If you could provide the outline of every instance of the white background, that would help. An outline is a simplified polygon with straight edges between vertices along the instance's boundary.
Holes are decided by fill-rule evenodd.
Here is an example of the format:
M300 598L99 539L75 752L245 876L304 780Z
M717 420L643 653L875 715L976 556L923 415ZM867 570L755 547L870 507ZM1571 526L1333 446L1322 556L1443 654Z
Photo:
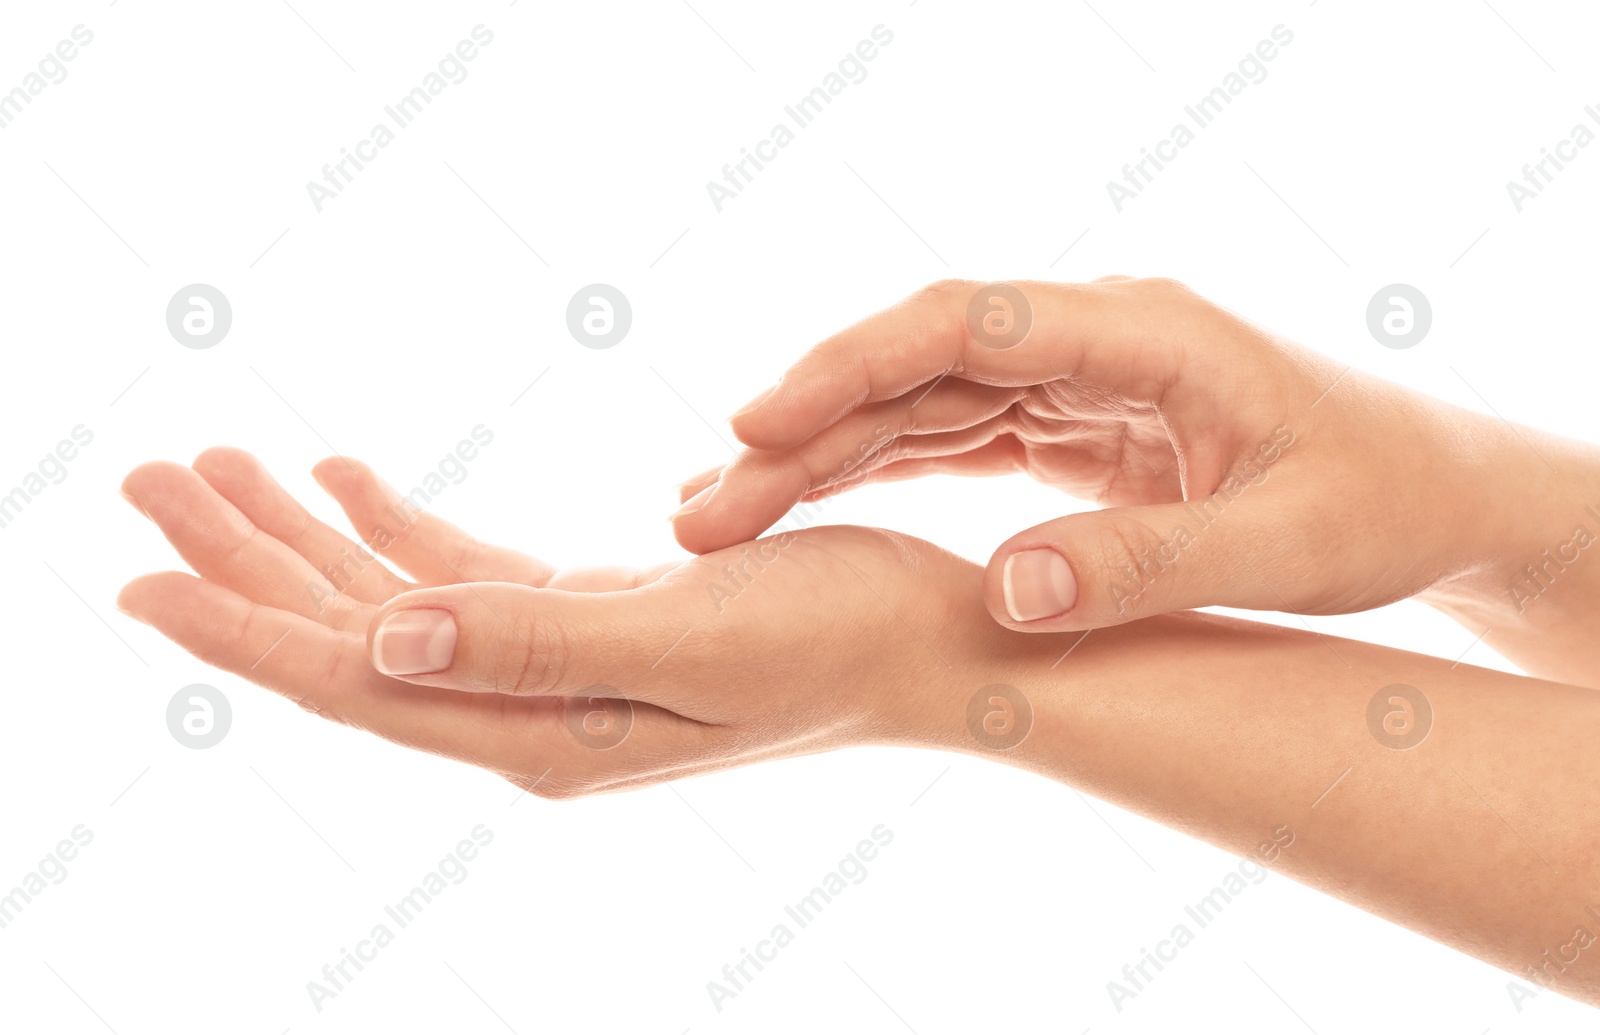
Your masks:
M521 797L497 778L318 721L271 694L208 668L112 608L123 581L179 562L115 489L129 467L227 442L252 450L324 517L339 518L306 471L334 450L366 459L403 489L417 484L475 424L496 438L433 509L478 534L565 563L651 563L680 555L667 524L677 481L728 456L723 418L818 339L932 280L1167 275L1335 358L1470 407L1592 438L1593 261L1600 146L1589 148L1519 214L1504 187L1600 103L1596 12L1576 3L1019 3L814 3L769 10L722 0L620 4L252 2L7 4L0 33L0 89L10 90L80 23L95 39L0 135L0 307L6 363L0 491L9 491L78 423L94 442L0 537L0 577L6 592L0 891L19 880L78 823L94 841L0 936L0 1028L58 1032L619 1031L1166 1032L1204 1025L1227 1031L1592 1031L1594 1014L1550 992L1514 1007L1506 974L1275 876L1249 889L1120 1014L1105 987L1238 863L1224 853L1033 776L971 758L863 749L572 803ZM1007 534L1081 505L1012 479L872 488L831 504L825 520L891 526L983 560ZM461 885L451 887L319 1015L305 988L478 823L495 833ZM868 871L719 1014L705 988L878 823L895 833ZM1119 214L1104 188L1281 23L1295 35L1254 85ZM720 214L704 188L881 23L895 36L853 84ZM318 214L305 190L479 23L495 36L453 85ZM1492 646L1416 604L1309 623L1318 629L1503 668ZM1433 302L1434 328L1413 350L1381 348L1365 329L1368 298L1393 281L1417 285ZM195 752L167 733L166 701L190 682L213 683L231 699L235 724L220 746ZM627 292L635 325L615 349L579 348L563 318L573 291L598 280ZM215 349L183 349L165 328L167 299L194 281L227 293L235 324Z

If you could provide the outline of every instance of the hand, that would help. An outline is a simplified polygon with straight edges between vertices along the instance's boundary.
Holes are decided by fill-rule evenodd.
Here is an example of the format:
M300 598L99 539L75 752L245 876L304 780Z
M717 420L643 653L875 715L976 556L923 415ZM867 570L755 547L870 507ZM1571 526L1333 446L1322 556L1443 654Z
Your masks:
M123 589L118 605L211 664L274 690L314 712L419 749L483 765L542 797L563 797L657 782L766 759L862 743L943 743L977 750L964 733L966 700L1013 665L1019 653L981 611L978 567L921 542L883 531L838 527L787 534L644 572L608 569L560 572L515 551L483 545L442 520L411 508L361 463L334 457L314 470L374 551L409 571L419 582L403 581L356 543L309 515L248 453L213 448L189 467L146 463L127 476L123 492L158 525L200 578L173 571L140 577Z
M731 421L734 433L750 447L733 462L690 480L681 491L688 504L674 517L678 541L693 551L713 550L760 533L794 505L869 483L931 474L990 475L1017 471L1108 509L1056 519L1014 535L993 554L983 584L988 609L999 623L1026 632L1106 627L1160 612L1210 605L1317 613L1349 612L1386 604L1457 577L1510 563L1533 538L1506 514L1509 485L1531 496L1529 472L1537 462L1507 426L1348 369L1272 336L1170 281L1112 277L1090 284L1016 283L1031 306L1031 326L1021 343L999 349L981 324L969 327L969 304L991 305L975 283L941 282L821 343Z
M1210 615L1166 615L1090 637L1027 635L991 623L979 600L980 568L897 534L848 527L811 528L639 574L618 570L560 573L512 551L482 545L445 523L407 508L362 465L335 458L315 473L377 549L425 583L409 583L299 506L246 453L212 449L189 467L150 463L131 473L124 487L202 577L165 572L130 582L118 604L210 663L282 693L308 709L411 746L483 765L540 797L559 798L668 780L749 762L861 743L899 743L967 750L1036 771L1185 831L1546 985L1540 966L1564 950L1562 932L1592 901L1600 849L1591 817L1600 802L1585 738L1550 733L1590 728L1598 712L1593 693L1391 650ZM1399 752L1371 724L1353 720L1397 682L1426 691L1447 722ZM1600 1003L1594 958L1558 969L1561 992ZM981 740L1012 713L1029 723L999 745Z

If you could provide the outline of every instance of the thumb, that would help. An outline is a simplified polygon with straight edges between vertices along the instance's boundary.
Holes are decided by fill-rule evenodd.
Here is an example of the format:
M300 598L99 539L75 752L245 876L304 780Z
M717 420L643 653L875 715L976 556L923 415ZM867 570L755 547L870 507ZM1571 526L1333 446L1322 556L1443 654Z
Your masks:
M683 630L666 634L665 609L650 605L642 590L590 593L535 588L509 583L464 583L397 594L380 609L368 631L368 653L375 669L403 681L463 691L520 695L578 695L601 685L614 689L627 684L632 695L652 664Z
M1214 605L1254 608L1287 607L1255 571L1262 562L1250 560L1274 541L1243 503L1219 493L1190 502L1110 509L1058 518L1015 535L997 550L988 564L984 583L986 603L995 619L1007 627L1028 632L1057 632L1110 626L1169 611Z

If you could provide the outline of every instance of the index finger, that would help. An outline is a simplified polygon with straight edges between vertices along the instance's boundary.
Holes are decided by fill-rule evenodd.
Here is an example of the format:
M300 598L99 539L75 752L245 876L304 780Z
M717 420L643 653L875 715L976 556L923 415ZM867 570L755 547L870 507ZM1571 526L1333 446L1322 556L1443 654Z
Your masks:
M730 419L736 437L759 449L788 449L802 443L863 404L897 397L948 376L999 386L1017 386L1078 377L1146 401L1158 400L1176 378L1185 326L1193 320L1193 308L1172 303L1193 297L1172 281L1144 279L1062 284L1031 281L983 283L955 280L938 282L824 340L795 363L777 384Z

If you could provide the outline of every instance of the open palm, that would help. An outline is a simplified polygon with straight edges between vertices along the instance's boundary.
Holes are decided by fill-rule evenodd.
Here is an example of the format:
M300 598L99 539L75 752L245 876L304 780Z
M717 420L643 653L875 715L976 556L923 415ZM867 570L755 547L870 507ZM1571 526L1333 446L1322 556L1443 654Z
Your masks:
M143 576L125 586L118 605L206 662L287 696L306 709L408 746L481 765L545 797L615 789L872 739L896 739L891 711L935 687L922 673L932 665L962 684L978 676L948 658L984 663L1006 632L981 619L977 567L923 542L878 529L813 528L646 570L594 568L559 572L523 553L482 543L441 519L411 507L364 465L341 457L323 461L313 472L372 550L415 577L404 580L355 541L310 515L247 452L221 448L202 453L191 468L163 461L142 465L127 476L123 493L159 527L196 574L166 572ZM394 678L373 665L373 631L387 616L417 608L449 611L460 631L447 669Z

